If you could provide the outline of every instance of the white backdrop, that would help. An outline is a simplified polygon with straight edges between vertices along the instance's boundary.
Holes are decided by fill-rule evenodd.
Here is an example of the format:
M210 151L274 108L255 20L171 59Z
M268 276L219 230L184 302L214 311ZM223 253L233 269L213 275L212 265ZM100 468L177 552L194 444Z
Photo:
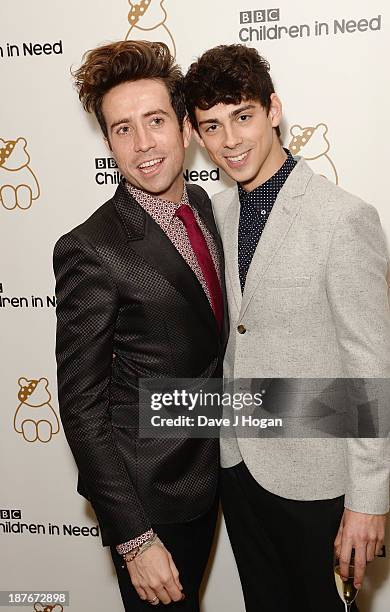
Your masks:
M46 1L2 0L0 7L0 74L2 87L0 125L0 244L1 252L0 297L2 363L1 368L2 409L0 413L0 590L70 590L70 611L101 611L122 609L108 552L102 549L93 513L75 490L77 472L60 427L58 434L54 347L54 281L51 261L52 247L59 236L83 220L112 194L118 179L95 123L83 113L71 83L70 66L79 65L83 52L99 44L128 37L167 41L184 70L205 49L220 43L242 42L257 47L270 61L277 90L284 104L283 140L288 146L295 136L300 154L310 161L314 169L378 207L386 233L390 237L390 213L388 207L387 145L390 95L387 64L390 51L389 25L390 7L387 0L331 0L326 4L317 0L279 0L274 5L256 0L196 0L151 0L148 6L121 0ZM244 606L234 561L222 522L204 599L204 612L243 612ZM370 566L360 602L362 612L387 612L390 604L389 560L380 558ZM202 153L192 146L186 161L186 171L211 194L226 186ZM27 404L18 392L36 380ZM313 137L301 148L304 128L312 127ZM52 424L46 429L35 424L43 417Z

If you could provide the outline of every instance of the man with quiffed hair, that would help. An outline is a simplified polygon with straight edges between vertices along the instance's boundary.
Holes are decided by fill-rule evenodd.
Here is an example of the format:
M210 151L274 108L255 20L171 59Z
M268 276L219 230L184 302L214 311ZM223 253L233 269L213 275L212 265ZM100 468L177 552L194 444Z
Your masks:
M192 439L188 437L154 439L139 436L139 378L207 378L220 377L227 323L224 315L222 250L209 199L201 187L183 184L183 158L192 130L187 119L182 86L182 75L164 43L121 41L90 50L74 76L82 106L96 116L108 146L123 177L113 197L94 212L91 217L59 239L54 252L57 304L57 348L59 405L64 430L79 470L79 492L90 500L100 523L104 545L110 545L125 609L140 612L160 603L188 612L199 611L198 592L210 550L217 514L218 442L214 439Z
M269 63L254 49L239 45L224 45L208 50L190 67L185 79L187 110L199 144L206 149L212 161L236 182L234 186L213 197L213 207L225 250L227 294L231 327L223 371L228 379L282 380L298 389L308 381L308 393L290 395L300 400L291 419L296 432L311 418L319 424L331 421L332 411L325 413L330 389L333 398L357 381L357 389L377 388L390 377L390 317L386 278L387 254L384 235L375 209L313 172L304 160L282 147L278 134L283 110L269 74ZM247 612L340 612L345 608L336 590L333 572L333 552L340 558L340 573L345 581L349 576L349 564L354 550L354 588L361 587L366 564L382 549L389 502L390 445L388 437L296 437L238 436L237 431L221 440L222 472L222 505L241 580ZM265 387L264 406L271 405ZM314 388L313 402L307 400Z

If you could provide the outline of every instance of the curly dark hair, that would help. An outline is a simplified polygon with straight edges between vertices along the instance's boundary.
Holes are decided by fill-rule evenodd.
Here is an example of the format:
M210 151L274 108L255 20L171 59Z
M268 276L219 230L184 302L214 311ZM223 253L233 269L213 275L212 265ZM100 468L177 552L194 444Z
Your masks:
M271 101L271 94L275 91L271 77L269 73L270 65L254 48L250 48L240 44L220 45L205 52L196 62L192 63L184 79L184 86L187 110L191 124L198 131L198 127L195 112L196 107L206 111L218 103L231 104L237 104L245 100L258 100L268 113ZM279 136L279 127L277 131Z
M183 88L183 76L180 68L175 62L167 46L161 42L131 41L120 41L101 46L87 52L83 58L83 64L72 73L79 96L85 110L94 113L105 136L108 137L107 127L102 111L102 103L104 95L115 86L128 81L136 81L142 79L150 79L161 80L167 88L171 102L181 128L186 112Z

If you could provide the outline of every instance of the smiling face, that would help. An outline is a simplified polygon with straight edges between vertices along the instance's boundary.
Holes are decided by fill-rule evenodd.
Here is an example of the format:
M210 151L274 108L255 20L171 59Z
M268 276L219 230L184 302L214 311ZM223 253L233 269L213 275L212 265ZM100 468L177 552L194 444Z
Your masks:
M137 81L125 82L116 86L106 93L103 99L102 109L108 131L108 144L123 176L134 186L158 197L175 202L179 202L183 192L184 179L182 174L185 150L188 146L191 134L189 123L186 119L181 132L176 114L172 106L167 88L160 80L142 79Z
M244 100L239 104L229 104L219 103L207 110L196 108L195 113L198 125L199 133L195 135L199 143L206 148L212 161L223 170L234 180L238 182L249 192L270 178L281 166L286 158L285 154L275 130L281 121L282 113L281 103L276 94L272 94L269 113L258 101L250 100Z

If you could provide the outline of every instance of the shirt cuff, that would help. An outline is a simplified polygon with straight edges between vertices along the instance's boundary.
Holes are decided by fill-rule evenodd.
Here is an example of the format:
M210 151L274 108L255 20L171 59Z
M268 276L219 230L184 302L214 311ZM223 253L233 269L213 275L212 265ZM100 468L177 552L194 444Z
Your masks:
M134 549L140 546L147 541L152 538L154 534L153 529L151 529L146 532L135 538L125 543L120 544L116 546L116 551L117 549L118 554L122 555L126 554L130 552Z

